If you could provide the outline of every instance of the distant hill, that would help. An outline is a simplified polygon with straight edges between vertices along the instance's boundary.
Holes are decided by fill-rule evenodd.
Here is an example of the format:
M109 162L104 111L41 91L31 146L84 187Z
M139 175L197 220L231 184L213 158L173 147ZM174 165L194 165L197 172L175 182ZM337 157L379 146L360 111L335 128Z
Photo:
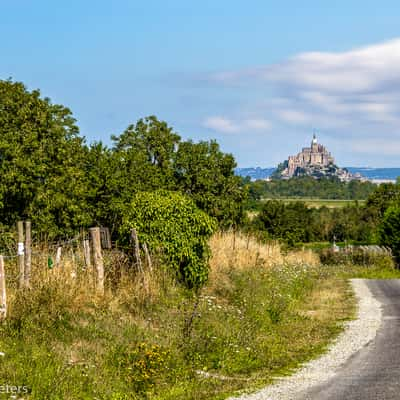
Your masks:
M347 167L348 171L352 173L359 173L365 177L369 179L384 180L388 179L392 180L396 180L399 175L400 177L400 168L379 168L359 167Z
M384 180L396 180L397 177L400 176L400 168L380 168L358 167L346 167L347 170L353 174L359 173L363 176L369 179ZM235 168L235 174L244 177L249 176L252 180L263 179L269 178L276 168L270 168L251 167L247 168Z
M264 179L270 176L274 172L276 168L270 167L272 168L250 167L248 168L236 168L235 170L235 174L239 176L245 177L249 177L253 180Z

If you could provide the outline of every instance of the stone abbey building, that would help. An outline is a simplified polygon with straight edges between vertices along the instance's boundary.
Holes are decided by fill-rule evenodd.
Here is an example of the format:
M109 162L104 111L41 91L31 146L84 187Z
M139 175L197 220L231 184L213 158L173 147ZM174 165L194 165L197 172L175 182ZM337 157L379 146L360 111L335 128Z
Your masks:
M334 165L335 163L334 159L324 146L318 143L315 134L314 135L311 143L311 147L307 147L303 148L301 152L294 156L288 156L288 164L286 170L281 173L289 178L295 175L298 168L303 169L307 169L312 166L313 167L327 167L330 165Z
M293 177L310 176L316 179L319 179L325 177L335 177L342 181L347 182L353 180L366 180L359 174L351 174L347 169L338 167L335 163L335 161L330 152L322 145L318 143L315 134L314 135L310 147L303 148L301 152L296 155L289 156L287 160L278 166L278 167L271 177L273 179L289 179Z

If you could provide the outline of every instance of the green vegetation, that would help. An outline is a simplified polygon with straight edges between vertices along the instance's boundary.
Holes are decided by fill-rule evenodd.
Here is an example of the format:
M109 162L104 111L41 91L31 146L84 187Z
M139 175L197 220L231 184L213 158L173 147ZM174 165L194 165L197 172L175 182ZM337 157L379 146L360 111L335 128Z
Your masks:
M258 214L248 223L248 229L258 233L266 238L282 240L292 245L298 243L321 242L331 242L334 238L338 241L363 242L365 243L372 242L375 234L377 221L370 209L359 204L338 208L329 208L325 206L318 208L310 207L304 202L298 201L286 203L278 200L270 200L262 203L262 207Z
M198 209L192 200L180 193L161 191L154 192L143 192L135 193L125 212L121 229L121 236L129 243L131 229L135 228L138 232L140 242L148 244L153 255L159 254L158 258L174 269L177 277L190 288L202 286L208 279L208 262L209 254L208 239L216 228L216 222L204 212Z
M301 197L295 198L280 198L278 199L286 204L300 201L305 203L305 205L311 208L319 208L323 207L332 208L340 208L348 206L352 206L361 205L365 204L366 200L354 200L332 199L325 199ZM263 199L262 202L274 199Z
M232 234L213 238L212 245L211 275L208 283L196 294L175 283L174 278L160 265L142 275L137 275L128 262L117 265L115 257L107 260L106 295L98 298L88 287L91 272L77 268L72 259L64 258L62 268L47 270L40 261L34 264L32 288L28 290L11 290L9 318L0 326L0 349L5 355L1 358L0 379L10 384L27 385L32 399L155 399L160 400L221 399L238 390L255 388L269 382L277 374L287 373L304 361L322 352L331 339L342 330L341 322L353 315L353 300L347 284L335 276L334 269L318 265L309 252L293 254L296 264L280 255L279 246L273 249L245 238L241 241L237 238L233 252ZM256 246L261 253L275 254L274 266L254 253ZM80 271L76 277L71 276L71 271Z
M129 126L121 135L112 137L114 147L108 148L101 143L86 144L84 138L80 137L78 128L70 110L60 105L55 105L47 98L41 98L39 91L29 92L22 83L0 81L0 220L5 229L10 229L18 219L31 219L37 232L52 238L75 234L80 229L95 225L109 226L116 240L122 219L122 205L129 203L134 193L161 189L180 192L192 198L198 207L216 219L223 228L239 224L242 219L246 193L241 184L241 179L234 175L235 160L231 155L222 153L215 141L195 143L183 140L166 123L151 116Z
M393 253L398 263L400 260L400 204L395 204L397 205L392 205L387 208L379 225L379 235L380 243L390 247L393 251Z
M274 180L268 181L258 180L250 183L249 179L244 179L244 184L249 188L249 207L253 208L257 206L257 202L263 199L286 199L293 198L335 200L364 200L376 189L376 185L369 182L351 181L347 183L341 182L336 178L327 178L315 179L311 177L299 177L286 180Z
M298 244L310 243L310 248L326 247L327 243L334 241L350 244L381 244L391 248L394 255L398 258L400 242L398 242L399 232L398 228L400 215L397 211L400 204L400 186L396 184L383 184L376 187L365 201L330 200L331 204L339 203L341 207L329 207L327 201L304 199L287 199L258 201L257 207L259 211L255 212L247 224L247 229L265 238L282 240L292 246Z

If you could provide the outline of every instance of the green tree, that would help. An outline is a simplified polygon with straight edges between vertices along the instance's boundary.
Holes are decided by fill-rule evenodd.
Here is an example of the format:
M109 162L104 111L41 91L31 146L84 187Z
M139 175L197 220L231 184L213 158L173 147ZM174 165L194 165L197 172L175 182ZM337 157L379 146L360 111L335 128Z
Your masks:
M379 231L380 243L391 248L394 256L396 259L398 265L400 261L400 207L398 203L389 207L385 212L382 220L379 225Z
M9 81L0 81L0 217L2 222L9 225L14 224L17 219L30 218L37 229L50 235L73 233L79 226L86 225L90 220L85 198L85 182L83 168L83 139L78 136L78 129L70 110L60 105L52 104L48 98L41 98L39 90L29 92L22 83Z
M177 189L193 198L198 207L217 219L223 227L235 226L241 223L244 215L244 205L247 198L247 192L243 186L241 178L234 175L235 161L232 155L221 152L218 143L214 141L194 143L191 141L180 142L175 158L174 169Z
M126 179L126 171L124 171L119 155L100 143L94 143L89 147L85 147L85 175L87 183L87 202L90 209L90 213L93 224L103 226L110 227L112 235L117 232L121 223L123 204L130 200L130 194L128 190Z
M122 195L127 201L134 191L156 190L161 188L170 189L174 188L173 163L175 150L180 140L180 138L166 122L160 121L153 115L144 119L140 119L136 124L130 126L119 136L113 136L114 146L113 151L115 156L120 164L120 169L124 174L120 176Z
M400 201L400 185L389 183L385 183L378 186L370 195L367 200L366 205L370 210L372 212L376 214L380 219L384 214L387 208L396 203Z

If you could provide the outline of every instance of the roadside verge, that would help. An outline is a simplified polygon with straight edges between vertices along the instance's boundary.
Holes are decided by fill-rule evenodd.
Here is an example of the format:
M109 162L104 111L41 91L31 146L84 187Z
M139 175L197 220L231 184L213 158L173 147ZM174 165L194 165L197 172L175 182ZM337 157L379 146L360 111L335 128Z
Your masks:
M316 385L323 383L334 376L338 368L342 365L354 354L374 339L380 326L382 317L381 304L373 296L364 280L360 279L352 279L351 282L358 303L357 318L346 323L345 330L339 335L330 348L324 355L306 364L292 376L277 379L275 383L253 394L231 397L230 400L293 400L303 392Z

